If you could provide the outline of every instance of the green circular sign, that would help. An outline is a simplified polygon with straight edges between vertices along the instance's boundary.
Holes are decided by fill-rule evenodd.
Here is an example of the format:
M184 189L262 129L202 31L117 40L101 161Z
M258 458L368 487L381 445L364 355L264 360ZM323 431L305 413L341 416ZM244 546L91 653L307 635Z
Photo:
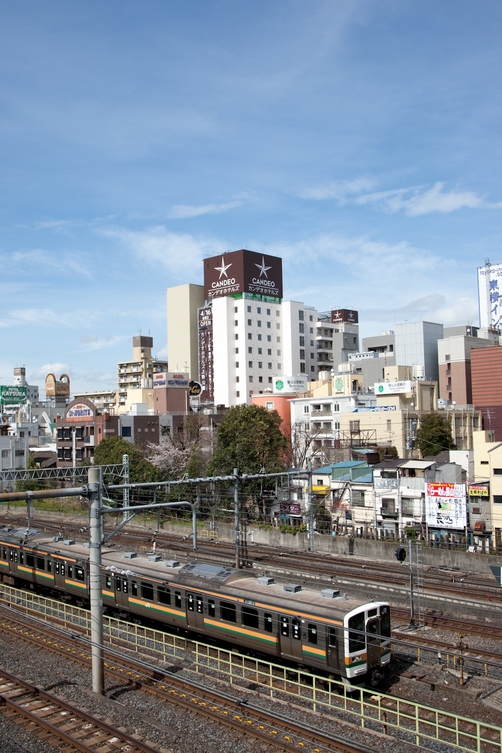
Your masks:
M275 384L277 390L282 390L284 387L284 382L281 380L277 380Z
M382 393L384 391L384 387L383 385L379 385L378 390L378 392Z

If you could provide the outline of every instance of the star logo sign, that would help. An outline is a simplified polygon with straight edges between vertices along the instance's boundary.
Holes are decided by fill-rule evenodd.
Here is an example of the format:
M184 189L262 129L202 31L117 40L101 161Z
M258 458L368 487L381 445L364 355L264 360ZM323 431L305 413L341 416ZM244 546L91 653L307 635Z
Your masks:
M222 256L221 262L221 266L219 267L215 267L215 271L219 271L219 278L220 280L223 275L228 278L227 270L232 266L232 262L225 266L224 257Z
M265 265L264 256L262 256L262 263L260 264L255 263L255 266L257 266L260 272L260 276L264 276L268 278L267 271L271 269L272 268Z

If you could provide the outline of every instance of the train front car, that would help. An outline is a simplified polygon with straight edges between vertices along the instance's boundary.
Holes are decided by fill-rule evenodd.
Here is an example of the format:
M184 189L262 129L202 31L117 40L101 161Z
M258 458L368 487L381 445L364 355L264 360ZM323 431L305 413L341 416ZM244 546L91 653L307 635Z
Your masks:
M389 604L384 602L372 602L363 605L347 613L344 618L344 638L345 676L350 682L362 676L374 686L383 678L386 665L390 664L391 654L391 624Z

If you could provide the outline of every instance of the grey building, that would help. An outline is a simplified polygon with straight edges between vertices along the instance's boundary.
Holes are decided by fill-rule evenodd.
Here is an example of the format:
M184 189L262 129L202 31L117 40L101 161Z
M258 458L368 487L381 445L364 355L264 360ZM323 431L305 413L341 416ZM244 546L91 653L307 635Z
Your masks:
M412 367L414 378L422 379L439 382L438 355L438 341L444 337L444 329L442 324L423 321L417 322L406 322L395 326L395 345L396 365L407 365Z

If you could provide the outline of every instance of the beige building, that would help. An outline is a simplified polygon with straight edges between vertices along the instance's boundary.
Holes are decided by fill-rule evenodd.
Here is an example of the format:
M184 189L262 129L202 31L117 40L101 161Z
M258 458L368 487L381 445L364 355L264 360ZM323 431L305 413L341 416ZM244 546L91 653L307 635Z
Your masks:
M133 337L133 351L131 360L118 363L118 385L116 403L116 413L121 414L130 412L133 405L142 405L142 411L154 412L154 393L153 389L154 375L163 372L167 372L168 365L166 361L155 359L152 354L153 338L148 336L139 335Z
M167 288L167 326L168 360L172 370L187 372L192 380L198 380L199 376L198 367L198 309L204 307L204 289L202 285L188 284Z
M468 488L469 498L469 510L472 529L478 524L477 530L491 536L492 545L498 548L502 546L502 443L493 441L493 431L476 431L474 435L474 478L470 480Z

